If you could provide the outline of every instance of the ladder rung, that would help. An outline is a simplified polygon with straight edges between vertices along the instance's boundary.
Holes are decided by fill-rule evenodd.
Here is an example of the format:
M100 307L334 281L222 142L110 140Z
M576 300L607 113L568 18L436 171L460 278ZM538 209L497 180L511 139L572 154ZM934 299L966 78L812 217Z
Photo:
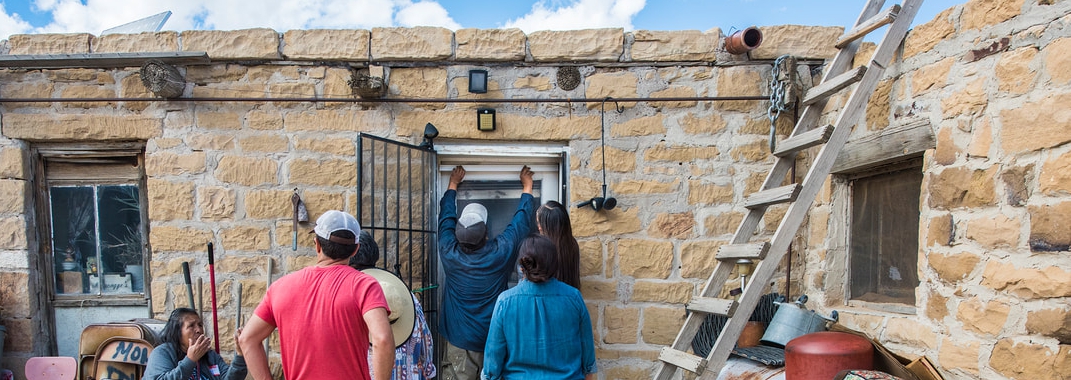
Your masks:
M783 157L817 145L824 144L829 138L833 132L833 125L826 125L784 140L777 144L777 149L773 154L778 157Z
M668 347L663 347L659 355L659 359L662 361L697 374L700 374L706 368L706 359L701 357Z
M720 261L732 261L740 259L764 259L769 247L769 242L759 242L761 243L729 244L720 246L716 255L716 259Z
M866 66L860 66L828 80L808 90L806 94L801 101L801 105L809 105L819 100L826 98L841 89L861 80L866 71Z
M792 184L762 191L752 194L744 203L744 207L752 209L769 205L794 201L801 188L800 184Z
M901 9L900 5L894 5L860 24L847 33L841 39L836 42L835 47L839 49L843 48L853 41L862 37L874 30L893 22L899 13Z
M687 304L686 308L688 311L725 316L726 317L731 317L739 304L735 300L729 299L724 299L708 297L695 297Z

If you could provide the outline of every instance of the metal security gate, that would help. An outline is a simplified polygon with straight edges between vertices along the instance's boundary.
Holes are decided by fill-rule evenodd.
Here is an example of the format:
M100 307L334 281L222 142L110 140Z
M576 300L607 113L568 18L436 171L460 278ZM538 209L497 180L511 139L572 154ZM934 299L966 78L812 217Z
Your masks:
M440 341L438 330L438 290L436 242L437 198L435 194L436 154L434 150L360 133L357 140L357 191L356 214L363 230L369 231L379 247L380 257L376 266L396 274L406 282L422 304L426 319L438 346Z

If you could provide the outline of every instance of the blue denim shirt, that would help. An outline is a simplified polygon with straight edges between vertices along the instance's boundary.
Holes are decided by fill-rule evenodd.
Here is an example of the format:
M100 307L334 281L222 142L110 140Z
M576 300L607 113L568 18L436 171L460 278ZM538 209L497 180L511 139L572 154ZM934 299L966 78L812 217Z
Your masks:
M526 193L522 194L516 211L509 225L499 235L488 241L478 250L468 253L462 251L455 234L457 219L456 190L447 190L440 202L438 246L441 264L445 273L442 310L440 314L440 331L450 344L469 351L483 351L496 297L508 288L508 281L517 260L517 247L521 239L530 233L533 210L533 196Z
M597 371L591 320L579 291L572 287L555 279L540 283L523 280L515 287L501 294L496 303L484 353L484 367L480 378L493 380L502 379L583 379L585 375Z

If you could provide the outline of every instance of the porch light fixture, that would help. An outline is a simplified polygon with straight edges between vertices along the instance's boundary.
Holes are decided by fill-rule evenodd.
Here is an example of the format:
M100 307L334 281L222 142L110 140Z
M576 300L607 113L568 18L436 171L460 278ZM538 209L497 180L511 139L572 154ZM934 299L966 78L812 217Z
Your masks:
M469 93L487 93L487 85L488 71L480 69L469 70L469 85L468 89Z
M424 138L423 142L418 147L428 150L433 150L433 139L437 137L439 133L437 129L433 124L428 122L425 127L423 136Z
M477 128L479 131L488 132L496 130L496 110L492 108L478 108L477 111Z
M602 185L602 197L594 197L587 201L582 202L576 205L579 208L591 206L594 211L606 210L610 210L616 207L617 202L616 198L608 197L606 178L605 138L605 105L606 101L614 100L610 97L606 97L602 102L601 111L601 141L602 163L602 174L603 178ZM615 101L616 108L619 114L625 110Z

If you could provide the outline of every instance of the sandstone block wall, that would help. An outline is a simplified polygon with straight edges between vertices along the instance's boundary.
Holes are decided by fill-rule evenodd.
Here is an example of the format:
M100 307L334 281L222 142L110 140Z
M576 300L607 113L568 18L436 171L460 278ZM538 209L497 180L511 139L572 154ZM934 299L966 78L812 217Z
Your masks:
M744 214L740 202L760 186L770 166L766 101L648 101L620 103L625 112L607 112L603 126L598 103L432 103L424 99L667 97L765 95L770 65L745 63L721 50L722 32L589 30L524 34L516 30L378 28L371 30L319 30L278 32L267 30L165 32L123 36L25 35L10 38L10 55L162 50L208 51L212 64L179 68L187 78L186 97L249 97L250 102L86 101L103 97L151 98L134 68L22 70L0 69L0 98L70 97L80 102L0 103L0 184L5 205L0 212L0 288L6 294L0 319L8 329L3 367L19 369L27 357L47 354L38 290L37 245L48 243L33 235L29 147L39 143L144 141L152 251L149 306L157 317L186 301L180 262L191 261L197 273L205 271L204 241L216 242L221 316L236 309L233 293L241 282L243 308L251 311L263 294L267 259L274 263L276 277L315 262L310 236L299 233L298 251L291 251L290 193L299 188L312 216L329 209L356 210L355 134L363 132L417 144L428 121L440 128L439 141L556 143L569 148L569 200L587 199L601 191L600 131L605 127L607 181L620 206L607 213L571 208L572 223L582 251L582 291L593 319L601 379L648 379L661 346L671 343L685 316L683 307L700 289L714 266L713 253L729 240ZM930 356L953 378L1017 378L1067 372L1068 293L1067 228L1071 127L1059 106L1069 93L1069 77L1057 68L1068 62L1068 2L1018 1L1011 4L974 0L946 11L910 34L901 59L892 63L858 130L882 130L908 115L930 119L938 137L937 149L927 152L919 264L921 281L915 315L860 308L844 309L832 284L822 282L829 265L827 230L838 228L829 213L832 191L823 192L795 250L793 277L774 280L778 291L787 280L826 309L839 309L844 323L878 337L901 353ZM764 43L752 58L772 58L788 53L812 59L828 58L843 28L765 27ZM406 103L324 102L315 98L355 98L348 84L354 70L365 70L382 68L390 97L411 99ZM1009 50L968 63L964 55L1006 35L1011 38ZM472 129L474 109L483 105L498 109L496 132ZM488 94L468 94L467 72L473 68L489 69ZM558 87L559 66L578 66L582 79L575 90ZM786 209L773 207L758 230L771 235ZM781 139L791 130L790 115L776 125ZM1020 367L1012 358L1022 355L1036 361ZM845 101L843 94L830 101L829 113ZM229 317L220 326L223 335L235 328ZM271 101L280 97L305 97L303 102ZM803 76L805 87L818 78Z
M873 100L857 130L877 131L921 118L933 127L937 147L925 153L919 234L918 273L920 280L913 313L880 312L861 304L845 305L843 283L831 275L843 259L826 250L836 245L833 230L839 228L831 199L819 199L810 215L808 259L793 268L804 293L817 296L824 310L838 309L844 325L870 333L896 351L912 355L925 355L939 365L947 378L1007 379L1018 378L1059 379L1071 372L1071 259L1068 255L1071 230L1070 182L1065 172L1071 156L1071 122L1060 100L1071 99L1071 79L1066 74L1071 52L1069 40L1071 3L1023 0L998 2L974 0L949 9L914 29L905 44L902 57L893 62L875 96L887 100L878 108Z

